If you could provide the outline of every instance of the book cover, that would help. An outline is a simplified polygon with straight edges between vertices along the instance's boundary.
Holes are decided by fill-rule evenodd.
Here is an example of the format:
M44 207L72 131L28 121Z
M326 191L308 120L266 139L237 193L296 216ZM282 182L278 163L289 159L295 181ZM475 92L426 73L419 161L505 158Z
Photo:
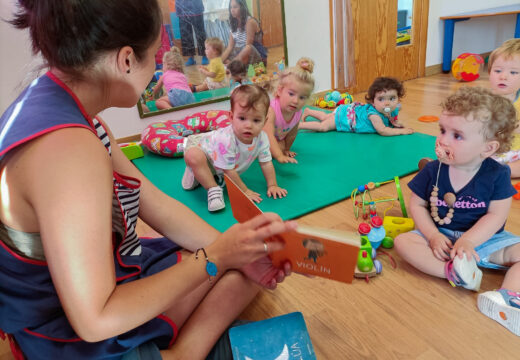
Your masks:
M280 267L283 262L290 261L293 271L327 278L347 283L352 283L360 246L360 237L357 233L299 225L296 230L283 233L265 241L279 241L285 243L285 248L269 255L275 266ZM226 185L234 218L241 223L250 219L262 212L229 177L225 176Z
M304 360L316 360L315 354L307 329L302 313L298 312L293 313L234 327L229 330L229 336L234 360L289 360L293 359Z

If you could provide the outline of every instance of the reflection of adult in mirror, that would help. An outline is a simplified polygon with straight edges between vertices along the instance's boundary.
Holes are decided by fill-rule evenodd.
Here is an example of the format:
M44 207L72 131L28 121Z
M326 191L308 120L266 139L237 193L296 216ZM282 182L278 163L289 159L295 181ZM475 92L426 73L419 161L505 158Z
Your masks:
M190 66L196 64L194 57L196 54L193 33L195 33L196 43L196 47L199 55L202 57L201 62L202 65L208 65L208 60L205 55L205 50L204 45L206 38L203 15L204 11L202 0L175 0L175 7L176 13L179 19L179 25L181 36L182 55L189 57L186 62L186 66Z
M184 72L183 59L178 48L174 46L167 52L163 56L162 62L163 64L163 75L162 75L153 89L154 96L159 93L164 85L167 94L155 101L156 106L159 110L169 108L173 106L179 106L195 102L195 98L191 90Z
M263 61L266 65L267 57L267 50L263 45L263 32L258 21L251 16L245 0L231 0L229 4L229 19L231 30L228 45L222 56L223 60L227 63L236 58L246 64L254 64Z
M0 290L2 301L1 329L11 334L29 359L57 359L61 357L76 359L139 357L147 358L204 359L227 328L259 291L250 279L256 279L273 288L291 269L274 269L266 254L281 249L281 244L275 242L263 243L266 237L295 228L294 222L285 223L275 214L263 214L220 234L188 208L159 190L128 161L105 123L97 115L109 107L133 107L155 71L154 55L159 45L160 11L156 0L126 0L124 4L102 0L55 0L49 1L19 0L18 12L12 23L30 34L33 48L42 54L50 70L29 85L0 118L0 133L6 136L0 144L0 171L2 182L0 197L3 201L0 210ZM138 216L166 238L138 239L135 229Z

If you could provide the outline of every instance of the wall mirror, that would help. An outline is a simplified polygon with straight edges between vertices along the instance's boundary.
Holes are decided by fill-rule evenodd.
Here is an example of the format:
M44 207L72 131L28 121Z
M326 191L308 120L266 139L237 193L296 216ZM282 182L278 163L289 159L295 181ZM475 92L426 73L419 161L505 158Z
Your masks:
M397 21L397 32L396 45L399 46L405 45L409 45L411 41L412 27L413 5L413 0L398 0Z
M139 100L137 107L141 118L153 116L191 107L228 100L230 91L229 85L216 89L193 92L194 100L190 99L187 104L175 106L161 102L157 105L157 100L166 95L164 85L162 91L154 94L152 90L159 79L163 69L162 59L164 52L169 50L172 45L180 49L184 65L183 70L189 84L196 85L202 84L207 77L200 72L199 68L206 60L197 42L201 37L201 28L206 38L216 37L222 40L225 50L229 44L231 32L230 19L231 14L230 5L246 6L250 15L257 20L263 34L261 40L267 53L264 70L260 63L252 67L246 66L249 70L248 80L257 80L258 76L252 79L253 71L258 74L262 71L266 74L259 79L265 83L274 74L287 64L287 52L284 16L284 0L159 0L163 13L163 27L161 31L161 47L156 56L157 70L150 84ZM202 16L182 16L184 11L190 14L199 12L199 8L203 8ZM251 56L250 61L255 61L258 57ZM225 62L232 60L231 54Z

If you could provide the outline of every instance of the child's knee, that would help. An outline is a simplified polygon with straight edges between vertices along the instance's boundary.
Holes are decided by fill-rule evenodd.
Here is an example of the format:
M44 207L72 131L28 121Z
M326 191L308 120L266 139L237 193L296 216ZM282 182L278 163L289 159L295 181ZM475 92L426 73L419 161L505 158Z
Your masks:
M519 243L512 245L504 249L504 262L510 265L516 264L516 263L520 262L520 243Z
M199 166L203 163L207 161L205 155L202 150L197 147L192 147L185 151L184 156L185 163L192 168L195 167Z

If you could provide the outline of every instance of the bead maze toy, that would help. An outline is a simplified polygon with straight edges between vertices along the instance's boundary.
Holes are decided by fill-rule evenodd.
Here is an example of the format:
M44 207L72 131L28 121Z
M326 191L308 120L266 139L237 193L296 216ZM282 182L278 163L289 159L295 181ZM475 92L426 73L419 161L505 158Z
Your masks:
M377 250L381 245L386 248L385 241L391 240L393 247L393 240L386 236L386 231L383 226L383 220L378 216L376 215L371 217L370 224L366 223L361 223L358 228L358 231L361 237L361 244L355 271L354 276L358 278L364 278L368 283L368 279L381 273L383 268L381 261L377 259ZM380 249L380 253L388 256L391 262L392 267L396 268L395 262L391 255Z
M361 215L363 219L367 220L369 215L373 216L376 215L376 204L384 202L392 202L390 206L385 210L384 214L393 207L393 202L398 201L399 202L403 217L408 217L404 199L400 185L399 179L396 175L395 179L382 182L372 182L356 187L351 193L351 198L353 205L355 217L358 219L360 215L359 211L361 208ZM391 181L395 183L397 198L387 197L372 199L371 191L379 187L384 184L391 183ZM360 201L356 200L358 193L360 196Z

